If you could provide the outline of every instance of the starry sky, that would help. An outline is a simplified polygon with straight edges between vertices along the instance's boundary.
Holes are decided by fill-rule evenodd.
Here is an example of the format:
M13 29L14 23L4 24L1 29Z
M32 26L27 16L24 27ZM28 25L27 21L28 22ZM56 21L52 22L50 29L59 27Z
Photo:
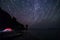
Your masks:
M60 0L0 0L0 6L3 10L7 11L13 18L13 16L16 17L17 21L21 23L30 25L35 24L46 22L48 21L49 22L55 22L59 19L60 15L59 17L60 13L59 15L60 11Z

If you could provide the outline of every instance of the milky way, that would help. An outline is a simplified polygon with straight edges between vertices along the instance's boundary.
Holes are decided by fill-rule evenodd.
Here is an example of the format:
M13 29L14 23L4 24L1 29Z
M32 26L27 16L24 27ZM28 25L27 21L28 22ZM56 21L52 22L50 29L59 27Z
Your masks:
M60 4L59 6L60 0L1 0L0 3L1 1L0 5L1 3L0 7L1 5L2 9L6 10L12 17L15 16L17 20L18 21L24 24L28 24L39 23L43 20L46 21L47 20L51 22L52 21L56 21L58 19L58 15L60 15L59 12L60 14Z

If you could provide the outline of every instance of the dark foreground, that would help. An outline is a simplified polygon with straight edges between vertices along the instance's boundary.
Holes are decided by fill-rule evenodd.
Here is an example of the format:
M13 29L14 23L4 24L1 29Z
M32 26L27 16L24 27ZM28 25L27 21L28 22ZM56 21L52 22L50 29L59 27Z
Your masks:
M28 31L24 32L23 36L20 35L19 37L19 35L17 36L4 39L0 39L3 40L60 40L59 35L60 37L60 29L54 28L52 29L29 29Z

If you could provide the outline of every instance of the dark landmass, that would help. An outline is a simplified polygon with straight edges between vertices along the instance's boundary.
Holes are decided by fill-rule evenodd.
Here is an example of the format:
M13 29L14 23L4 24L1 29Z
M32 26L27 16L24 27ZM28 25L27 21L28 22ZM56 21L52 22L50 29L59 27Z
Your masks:
M24 30L24 25L18 22L17 22L15 17L11 18L11 16L5 11L0 8L0 27L3 29L7 27L9 27L14 29L17 28L15 29L21 28L19 29Z

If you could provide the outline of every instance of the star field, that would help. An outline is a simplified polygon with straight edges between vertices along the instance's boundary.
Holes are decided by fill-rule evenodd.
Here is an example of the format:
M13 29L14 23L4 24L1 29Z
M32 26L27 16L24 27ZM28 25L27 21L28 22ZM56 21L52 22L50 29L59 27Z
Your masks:
M59 6L60 0L1 0L1 4L0 2L1 5L0 5L2 8L3 9L7 11L12 17L15 16L17 20L18 21L24 24L29 24L30 25L35 23L39 23L43 21L42 20L46 21L47 20L50 22L57 21L57 20L59 16L57 15L60 15L59 12L60 14L60 4Z

